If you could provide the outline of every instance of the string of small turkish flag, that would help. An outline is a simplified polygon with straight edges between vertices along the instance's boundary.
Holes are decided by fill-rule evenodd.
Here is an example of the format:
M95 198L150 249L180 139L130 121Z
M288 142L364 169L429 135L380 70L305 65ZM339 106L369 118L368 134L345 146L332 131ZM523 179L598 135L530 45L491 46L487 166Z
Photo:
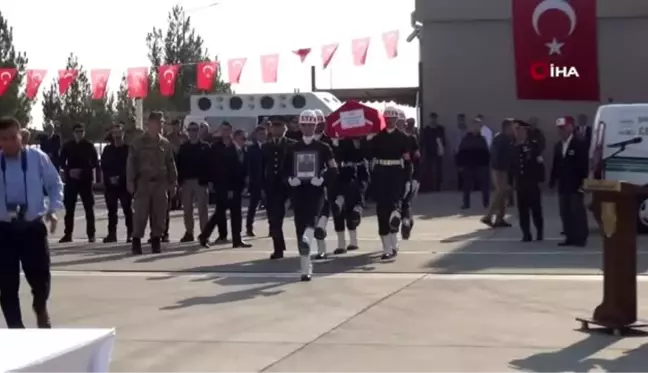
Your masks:
M197 63L165 65L157 67L157 76L161 95L169 97L175 94L176 79L182 66L196 65L196 85L199 90L208 91L212 90L218 71L219 61L203 61ZM126 76L128 95L132 98L144 98L149 94L149 67L127 68ZM111 69L90 69L90 82L92 90L92 99L97 100L106 98L107 84L111 74ZM279 54L260 55L261 75L263 83L276 83L278 78ZM34 99L37 95L42 82L47 74L47 70L27 69L25 93L29 99ZM371 37L351 40L353 66L359 66L365 65L369 48L371 44ZM231 85L240 83L241 76L248 60L247 58L232 58L227 61L228 75L228 81ZM382 33L382 42L387 58L392 59L398 57L399 30ZM58 86L60 95L64 95L78 76L79 70L58 70ZM18 73L16 68L0 68L0 96L4 95ZM338 51L339 43L332 43L321 47L321 62L324 69L328 67ZM303 48L292 51L303 64L311 53L312 48Z

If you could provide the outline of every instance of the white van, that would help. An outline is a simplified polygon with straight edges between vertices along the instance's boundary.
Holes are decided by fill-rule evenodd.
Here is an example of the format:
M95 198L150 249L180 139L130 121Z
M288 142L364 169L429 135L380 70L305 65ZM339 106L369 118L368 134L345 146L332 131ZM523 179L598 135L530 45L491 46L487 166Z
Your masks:
M597 112L594 124L590 149L590 165L595 177L610 180L618 180L640 185L648 185L648 103L644 104L613 104L600 106ZM640 233L648 233L648 194L638 196L637 224Z

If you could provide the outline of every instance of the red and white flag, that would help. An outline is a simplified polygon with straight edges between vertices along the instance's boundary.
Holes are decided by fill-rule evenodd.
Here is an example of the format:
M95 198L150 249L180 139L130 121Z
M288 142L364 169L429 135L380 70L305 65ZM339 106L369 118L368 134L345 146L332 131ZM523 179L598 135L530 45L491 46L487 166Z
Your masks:
M205 61L197 63L196 78L196 85L198 89L205 91L211 91L213 87L215 78L217 76L218 68L218 62L214 61Z
M260 56L262 81L265 83L276 83L277 81L278 72L279 54L271 54L269 55L264 55Z
M324 69L326 69L329 65L337 50L339 45L339 43L334 43L332 44L324 45L322 48L321 52L322 64Z
M17 73L17 69L15 68L0 68L0 96L4 95L13 81Z
M369 47L370 42L370 38L368 36L367 38L355 39L352 42L352 46L353 64L356 66L361 66L365 64Z
M158 67L158 76L159 88L161 95L166 97L173 96L175 92L176 81L179 70L180 65L164 65Z
M34 99L37 95L41 84L43 80L47 73L47 70L26 69L26 83L25 92L28 99Z
M512 0L512 14L517 93L518 99L600 101L600 94L598 71L597 30L597 0L552 1L548 0Z
M230 84L239 84L240 80L244 67L247 61L247 58L237 58L228 60L228 75Z
M292 52L296 55L299 56L301 62L303 63L311 52L311 48L303 48L299 49Z
M392 59L398 57L398 53L399 31L394 29L393 31L389 31L382 34L382 39L384 46L388 59Z
M92 100L99 100L105 98L106 93L107 89L107 84L110 76L111 70L109 69L93 69L90 73L91 80L92 94Z
M127 73L127 78L128 96L131 98L145 98L148 94L148 67L140 67L138 68L128 68Z
M66 70L58 70L58 75L59 95L63 95L67 92L71 85L75 80L78 74L77 70L70 69Z

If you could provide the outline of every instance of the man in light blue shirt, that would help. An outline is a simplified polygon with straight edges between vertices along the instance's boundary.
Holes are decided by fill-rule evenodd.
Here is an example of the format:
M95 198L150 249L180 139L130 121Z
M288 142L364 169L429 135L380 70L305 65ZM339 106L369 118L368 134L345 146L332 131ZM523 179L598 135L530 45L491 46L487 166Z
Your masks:
M0 121L0 190L0 305L8 328L24 328L21 312L19 298L20 268L22 268L33 294L33 307L39 328L51 328L47 305L51 283L49 250L47 237L48 231L45 222L50 224L50 232L54 232L57 222L56 211L62 208L62 183L58 173L48 156L37 148L25 148L22 143L20 124L15 118L3 117Z

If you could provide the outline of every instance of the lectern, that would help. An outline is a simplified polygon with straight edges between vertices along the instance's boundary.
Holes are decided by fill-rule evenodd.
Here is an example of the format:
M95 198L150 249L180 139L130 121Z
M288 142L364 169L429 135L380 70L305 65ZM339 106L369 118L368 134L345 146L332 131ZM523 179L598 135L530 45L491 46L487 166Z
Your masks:
M583 329L588 329L590 324L601 326L606 329L612 330L615 335L620 336L623 331L648 325L637 323L637 228L636 224L637 204L637 194L646 192L648 188L620 181L587 179L584 185L586 191L593 193L595 202L600 205L593 209L601 214L598 218L603 238L603 299L600 305L596 307L591 319L577 319L581 324Z

